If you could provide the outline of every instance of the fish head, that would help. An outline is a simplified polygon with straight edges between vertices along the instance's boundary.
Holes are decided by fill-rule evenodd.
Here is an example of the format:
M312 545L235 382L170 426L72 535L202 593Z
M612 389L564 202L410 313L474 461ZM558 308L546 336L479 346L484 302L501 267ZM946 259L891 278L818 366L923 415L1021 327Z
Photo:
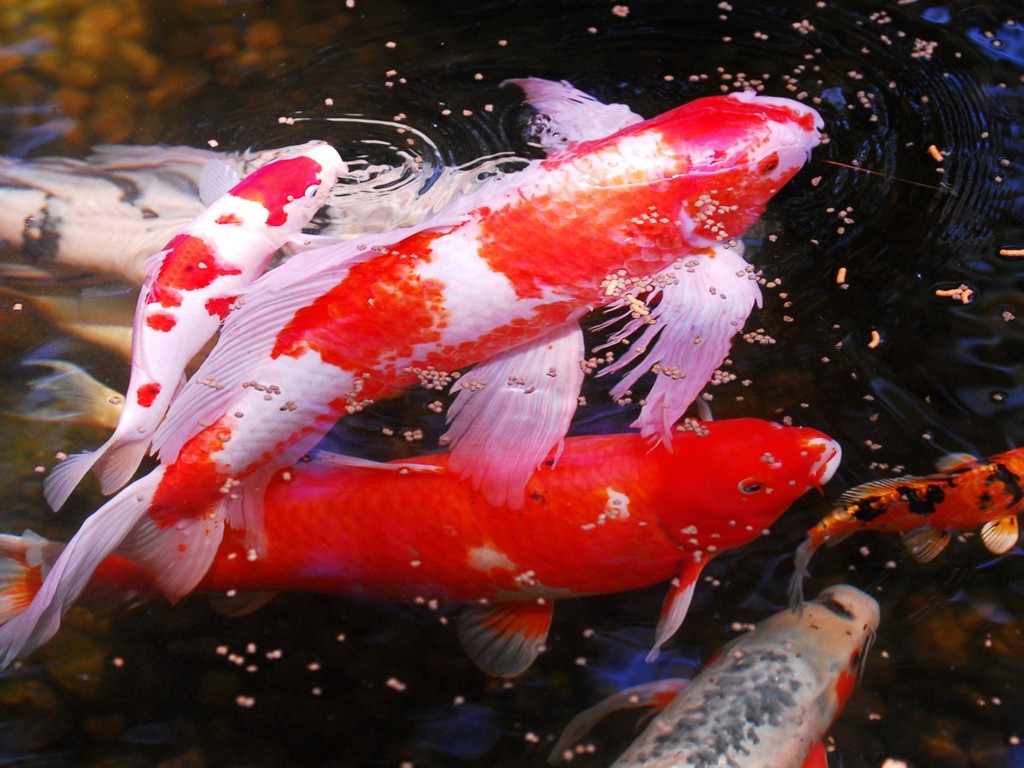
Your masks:
M757 419L737 419L701 423L696 437L686 441L676 440L671 460L677 468L665 467L668 477L679 477L679 468L685 465L693 481L680 488L675 503L665 505L658 514L662 522L673 536L690 547L714 547L740 546L762 534L792 503L809 489L818 488L833 476L841 459L841 446L825 434L811 428L786 426Z
M297 235L317 211L325 204L338 177L348 168L334 147L324 141L312 141L305 144L273 151L270 159L231 190L233 196L261 204L267 211L267 226L292 230Z
M771 198L801 169L821 140L822 119L813 108L791 99L758 95L751 91L699 99L649 122L660 131L662 140L670 149L682 184L680 220L692 240L702 238L716 242L741 235L762 214Z
M875 637L880 621L880 610L877 601L857 588L839 583L822 590L815 599L806 603L798 611L785 611L778 615L780 625L793 621L792 634L798 637L794 641L800 648L801 657L812 667L820 680L828 682L823 696L834 717L846 702L862 675L865 658Z

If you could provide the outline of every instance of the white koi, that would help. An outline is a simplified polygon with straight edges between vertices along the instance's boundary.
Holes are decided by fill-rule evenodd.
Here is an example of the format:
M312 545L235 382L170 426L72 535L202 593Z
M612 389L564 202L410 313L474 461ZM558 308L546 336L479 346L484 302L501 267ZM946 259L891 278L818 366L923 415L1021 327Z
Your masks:
M838 584L822 591L816 599L804 604L801 610L784 610L757 624L753 630L725 646L697 677L690 681L676 679L662 680L621 691L574 717L553 749L548 761L553 765L572 755L572 746L609 712L622 708L652 706L663 709L610 768L790 768L826 766L823 746L820 742L844 706L858 681L864 659L877 630L880 617L877 601L854 587Z

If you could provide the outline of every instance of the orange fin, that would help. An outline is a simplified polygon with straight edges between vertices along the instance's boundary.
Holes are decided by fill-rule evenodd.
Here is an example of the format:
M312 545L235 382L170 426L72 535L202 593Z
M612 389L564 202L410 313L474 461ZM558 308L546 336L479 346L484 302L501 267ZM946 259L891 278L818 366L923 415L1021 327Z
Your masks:
M464 609L459 620L458 637L466 652L475 664L489 674L500 677L514 677L528 669L544 647L552 618L552 603L538 600L502 603L491 606L470 606Z
M51 542L27 529L22 536L0 535L0 624L4 624L22 612L30 603L41 587L44 567L49 567L44 558L45 547Z
M707 560L703 559L699 562L690 559L684 566L683 570L678 579L674 581L663 605L661 614L656 631L655 643L646 657L646 662L654 662L660 654L660 649L675 633L681 625L688 611L694 593L696 582Z
M823 742L819 742L814 743L801 768L828 768L827 751Z
M937 470L942 473L946 473L961 467L978 463L978 458L971 454L963 452L951 453L941 457L935 462Z
M989 551L997 555L1005 554L1015 546L1019 538L1019 526L1017 517L1012 515L1003 518L990 521L984 525L981 531L981 537L984 544Z
M943 531L928 527L921 527L902 533L901 538L908 551L914 559L921 563L928 563L940 554L950 542L951 534L947 531Z
M563 761L573 746L583 739L588 732L602 719L613 712L625 709L651 707L658 711L663 710L687 684L688 680L681 678L672 678L651 682L625 689L607 697L593 706L577 714L565 728L548 757L548 764L556 765Z
M224 616L234 618L248 615L260 609L276 597L278 591L258 591L236 592L232 591L228 593L219 592L210 594L209 599L212 608Z

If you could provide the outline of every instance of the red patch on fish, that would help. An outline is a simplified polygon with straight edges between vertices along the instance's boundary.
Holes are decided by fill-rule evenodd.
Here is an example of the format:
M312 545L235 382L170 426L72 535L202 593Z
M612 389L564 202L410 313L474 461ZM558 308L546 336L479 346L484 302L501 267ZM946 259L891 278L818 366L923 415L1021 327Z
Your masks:
M154 285L169 290L189 291L205 288L221 276L241 274L241 270L233 266L220 263L214 253L203 239L187 234L180 234L171 240L167 245L168 252L162 263ZM149 303L160 299L149 298ZM153 297L154 292L152 288L149 296Z
M322 165L309 157L297 157L276 161L267 173L256 173L248 177L231 190L231 195L261 204L268 210L267 226L280 226L286 223L288 218L284 206L303 195L306 189L321 182Z
M233 296L226 297L217 297L207 300L204 306L209 315L213 316L215 315L219 317L222 322L229 313L237 297Z
M177 320L174 316L164 313L155 313L147 317L146 322L147 326L155 331L164 332L169 332L175 327Z
M137 399L140 406L149 408L161 391L161 386L157 383L148 383L141 386L137 389Z
M307 350L315 351L327 363L349 371L381 370L388 362L408 359L416 345L438 342L448 314L444 305L444 283L439 280L422 278L416 271L416 266L430 260L430 243L440 235L436 233L417 234L391 248L389 254L353 266L339 284L299 311L279 334L271 355L275 358L284 355L299 357ZM363 309L369 309L369 321Z
M234 213L226 213L228 214L223 214L217 218L215 223L219 225L243 225L244 221Z

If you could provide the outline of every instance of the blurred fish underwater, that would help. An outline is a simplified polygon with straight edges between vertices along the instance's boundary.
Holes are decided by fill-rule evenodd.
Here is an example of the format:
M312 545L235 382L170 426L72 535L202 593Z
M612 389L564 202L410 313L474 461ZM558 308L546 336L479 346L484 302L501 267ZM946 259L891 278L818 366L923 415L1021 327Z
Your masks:
M314 140L330 141L350 167L335 196L375 183L382 202L378 220L362 223L321 211L315 232L344 220L347 234L393 230L422 199L429 209L555 150L557 139L505 80L530 77L569 82L600 100L648 118L700 97L746 89L802 100L822 114L826 141L745 238L745 258L761 273L764 308L754 311L704 394L718 420L751 417L814 427L843 445L843 464L819 500L805 496L757 542L707 563L684 624L653 666L601 655L610 639L651 638L666 586L558 603L545 652L516 680L487 679L463 654L445 613L340 597L296 594L238 618L223 617L195 598L110 612L73 608L52 642L5 673L0 685L4 759L16 764L517 766L542 764L565 723L603 694L659 676L674 657L707 658L729 638L784 606L797 544L847 488L897 477L930 475L944 454L996 455L1024 444L1020 272L1024 211L1021 174L1024 35L1016 4L843 3L794 2L771 7L705 2L413 4L393 2L230 3L103 0L74 16L70 5L44 0L0 12L0 144L4 191L59 202L76 194L74 184L37 192L7 173L37 163L78 172L105 186L95 202L136 200L129 186L111 187L101 172L109 144L158 145L235 158ZM844 581L877 598L883 619L865 675L827 739L832 765L1013 766L1020 760L1024 597L1018 546L998 558L967 531L927 565L906 556L897 537L866 531L815 554L809 592ZM71 420L27 421L55 404L26 383L83 370L113 392L126 389L125 335L135 303L137 273L53 270L58 221L25 231L24 217L3 235L0 260L19 267L0 273L0 347L7 370L0 393L0 419L4 533L33 529L51 540L66 541L103 498L89 484L56 516L46 510L41 481L59 455L101 444L109 429ZM377 460L411 459L437 449L449 396L425 386L351 416L328 436L325 448ZM622 392L617 374L587 378L569 435L622 433L638 418L653 377L639 376ZM634 740L634 720L611 718L573 765L608 765ZM179 186L172 173L161 179L196 204L201 164ZM603 366L606 352L602 336L587 333L587 351ZM128 313L112 321L109 297L120 297ZM120 24L117 45L98 45ZM87 214L76 231L91 235Z

